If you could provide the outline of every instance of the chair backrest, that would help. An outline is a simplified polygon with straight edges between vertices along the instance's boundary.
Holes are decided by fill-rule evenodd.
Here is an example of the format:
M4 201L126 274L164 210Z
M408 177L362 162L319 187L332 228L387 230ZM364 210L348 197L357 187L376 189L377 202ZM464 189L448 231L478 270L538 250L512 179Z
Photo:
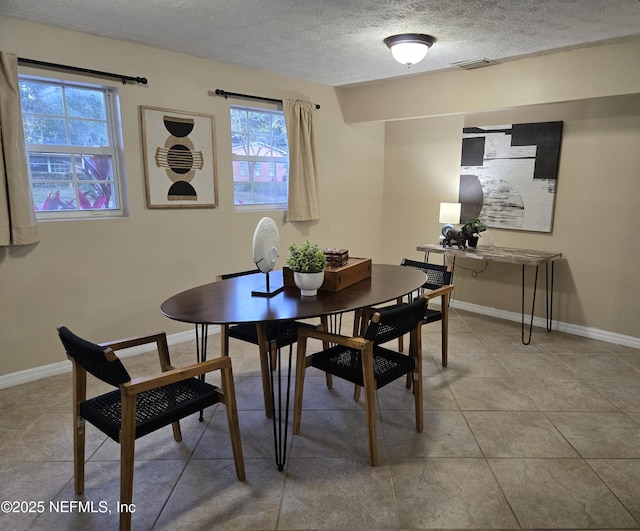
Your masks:
M419 269L425 272L427 276L427 280L422 287L426 289L436 289L452 283L452 272L448 266L444 265L439 265L426 262L422 262L403 258L401 265Z
M226 279L239 277L256 273L258 273L261 271L258 269L254 269L252 270L244 271L226 274L217 275L216 280L224 280Z
M68 356L74 360L91 374L104 382L117 387L121 384L130 381L131 379L126 369L111 349L102 347L87 341L77 336L65 327L62 326L58 328L58 333Z
M427 301L424 297L420 297L413 302L407 304L392 306L388 308L383 307L378 309L371 319L364 336L365 339L372 341L376 344L381 344L409 333L414 327L424 319Z

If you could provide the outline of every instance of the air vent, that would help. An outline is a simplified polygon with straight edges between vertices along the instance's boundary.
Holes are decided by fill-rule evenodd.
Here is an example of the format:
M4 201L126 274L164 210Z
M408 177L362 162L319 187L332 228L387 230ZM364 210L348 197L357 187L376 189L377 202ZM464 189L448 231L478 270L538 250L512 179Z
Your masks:
M453 63L453 65L463 69L469 70L479 68L496 64L495 61L490 60L485 58L481 59L471 60Z

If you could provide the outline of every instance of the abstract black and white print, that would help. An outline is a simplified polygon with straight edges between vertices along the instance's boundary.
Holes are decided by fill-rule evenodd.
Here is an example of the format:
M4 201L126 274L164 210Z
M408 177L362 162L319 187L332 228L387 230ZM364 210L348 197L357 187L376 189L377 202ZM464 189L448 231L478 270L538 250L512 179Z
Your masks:
M490 227L528 231L551 232L552 228L563 121L551 122L463 128L463 132L459 195L459 201L462 205L460 222L464 223L477 215Z

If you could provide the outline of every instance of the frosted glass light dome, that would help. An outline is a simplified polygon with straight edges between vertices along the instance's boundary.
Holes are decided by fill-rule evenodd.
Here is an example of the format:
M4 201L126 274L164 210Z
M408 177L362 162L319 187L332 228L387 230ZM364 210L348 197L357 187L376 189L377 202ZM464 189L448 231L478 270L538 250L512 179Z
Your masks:
M400 34L385 38L384 42L391 50L394 59L403 64L410 66L419 62L426 56L430 48L436 40L434 37L424 34Z

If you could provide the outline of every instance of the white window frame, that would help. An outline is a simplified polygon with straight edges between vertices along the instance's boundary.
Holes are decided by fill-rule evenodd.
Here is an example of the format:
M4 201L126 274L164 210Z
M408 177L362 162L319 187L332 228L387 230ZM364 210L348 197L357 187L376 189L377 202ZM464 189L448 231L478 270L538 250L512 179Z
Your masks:
M98 90L103 92L105 96L106 119L109 142L109 146L95 147L74 146L70 145L32 144L25 143L30 182L33 187L29 154L37 154L47 157L51 155L109 155L111 159L114 194L117 198L117 208L103 209L56 210L52 211L36 210L36 217L38 221L50 221L78 219L113 218L127 216L125 189L124 168L124 154L118 90L115 87L36 76L19 74L19 81L38 82L65 88L72 88ZM68 118L65 111L65 121Z
M283 157L248 156L235 154L232 141L232 163L237 162L244 163L247 175L251 176L255 172L250 169L256 164L262 163L277 164L275 163L283 164L285 168L289 168L289 162L288 155ZM277 210L288 210L288 179L287 182L287 201L275 203L253 203L235 204L235 182L233 182L234 175L232 171L232 182L234 197L234 209L238 211ZM264 107L254 105L250 106L246 105L231 105L230 112L230 116L233 109L239 109L248 111L261 112L280 115L284 121L284 113L282 108ZM237 132L232 129L231 132L232 137ZM262 173L259 170L258 174Z

